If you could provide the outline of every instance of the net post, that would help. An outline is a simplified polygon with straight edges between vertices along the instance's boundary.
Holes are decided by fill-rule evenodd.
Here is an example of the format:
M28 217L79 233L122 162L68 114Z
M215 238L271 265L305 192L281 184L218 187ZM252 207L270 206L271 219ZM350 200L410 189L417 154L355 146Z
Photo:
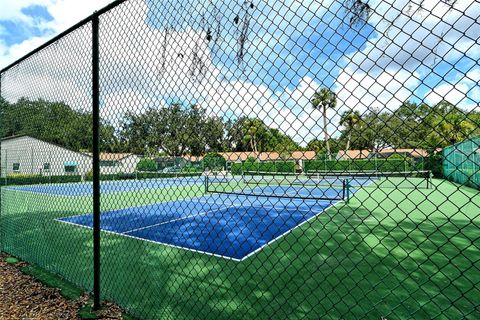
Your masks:
M433 176L433 174L431 170L428 170L427 175L427 189L430 189L433 181L432 182Z
M100 101L99 96L99 19L98 14L96 11L92 17L92 104L93 148L92 152L93 190L93 301L93 310L100 310L100 222L100 178L99 155L100 151L99 146L99 123L100 125L99 105Z
M348 205L349 202L350 196L350 183L348 178L343 181L344 185L344 199Z
M205 175L204 180L205 193L207 194L208 192L208 188L209 190L208 185L208 181L209 183L208 178L208 177L209 176Z

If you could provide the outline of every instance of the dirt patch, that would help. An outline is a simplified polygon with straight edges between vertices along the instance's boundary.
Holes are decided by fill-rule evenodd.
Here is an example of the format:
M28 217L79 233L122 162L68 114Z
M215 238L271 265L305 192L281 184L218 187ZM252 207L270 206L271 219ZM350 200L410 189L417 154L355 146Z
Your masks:
M79 309L83 317L87 318L106 319L122 319L122 309L111 303L104 303L102 310L95 314L88 312L91 302L90 297L86 294L75 300L68 300L63 296L58 288L51 288L41 283L32 277L21 272L20 269L27 264L22 262L14 263L6 263L6 255L0 255L0 320L23 319L82 319L79 315Z

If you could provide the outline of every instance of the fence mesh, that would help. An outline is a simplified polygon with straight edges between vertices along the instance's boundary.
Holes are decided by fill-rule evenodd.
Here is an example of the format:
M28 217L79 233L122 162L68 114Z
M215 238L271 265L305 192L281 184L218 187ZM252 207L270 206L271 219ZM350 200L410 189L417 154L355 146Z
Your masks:
M459 183L479 189L480 189L480 137L476 137L445 148L443 152L444 158L443 163L444 173L447 179Z
M58 274L91 292L95 274L100 273L100 298L116 302L135 317L147 319L311 319L480 318L480 270L480 194L460 178L478 182L480 121L479 96L479 33L480 1L250 0L164 1L129 0L116 2L46 46L1 71L1 182L0 249ZM100 203L100 269L93 268L94 157L99 156ZM92 61L99 63L99 137L93 135L94 92ZM92 20L99 18L98 57L92 49ZM93 141L99 138L100 152L94 153Z
M59 274L88 291L92 289L93 270L91 233L87 229L73 230L68 224L60 222L63 217L92 212L91 184L83 182L85 176L92 166L92 158L88 151L92 145L92 77L91 24L87 23L1 74L1 96L0 100L2 124L1 129L1 211L0 216L1 250L38 265L52 272ZM79 193L83 196L75 199L70 195Z

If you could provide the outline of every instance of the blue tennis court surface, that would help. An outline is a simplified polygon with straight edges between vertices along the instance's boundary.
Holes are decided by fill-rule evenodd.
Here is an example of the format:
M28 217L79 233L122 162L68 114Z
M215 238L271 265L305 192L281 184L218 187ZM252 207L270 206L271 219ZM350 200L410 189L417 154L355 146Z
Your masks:
M101 194L119 192L125 192L159 188L185 186L205 183L203 177L190 177L188 178L165 178L159 179L137 180L105 181L101 181ZM22 186L8 187L8 190L14 190L38 193L53 195L70 196L83 196L92 195L93 191L93 187L92 183L69 183L67 184L50 184L40 185Z
M302 223L322 212L338 201L320 200L311 200L287 198L274 198L254 196L226 195L213 194L197 198L167 202L103 212L101 216L101 230L149 241L215 255L236 260L241 260ZM91 214L61 218L60 221L92 228L93 218ZM340 190L333 188L324 189L325 194L339 194Z

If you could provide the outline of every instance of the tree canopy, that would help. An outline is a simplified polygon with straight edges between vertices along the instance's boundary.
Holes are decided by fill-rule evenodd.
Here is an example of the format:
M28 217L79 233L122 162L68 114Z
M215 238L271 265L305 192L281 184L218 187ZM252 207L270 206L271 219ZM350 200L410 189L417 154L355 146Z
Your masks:
M1 136L6 137L20 135L27 135L77 151L92 151L92 114L89 112L74 110L66 104L62 102L49 102L40 99L35 101L23 98L14 103L8 103L4 98L0 99ZM107 151L114 151L117 144L114 134L114 128L103 120L101 124L101 149Z
M315 138L302 147L292 138L277 128L270 127L263 120L253 117L244 117L225 119L207 114L206 110L196 105L185 106L178 104L157 108L151 107L141 113L128 112L124 116L120 126L115 127L102 118L100 131L101 135L101 151L106 152L129 152L150 156L160 155L175 156L191 155L198 156L211 152L241 151L274 152L287 155L296 150L311 150L328 157L328 147L333 155L340 150L355 149L374 151L387 147L402 148L419 148L432 151L461 141L472 136L480 135L480 112L474 111L468 112L446 101L442 101L433 106L406 101L395 111L370 109L362 113L350 110L344 111L337 123L333 123L340 131L339 137ZM2 137L26 134L45 141L57 144L76 151L92 151L92 116L90 112L74 110L63 102L48 102L44 100L31 100L23 98L12 104L0 97L0 133ZM323 100L317 105L322 106Z

